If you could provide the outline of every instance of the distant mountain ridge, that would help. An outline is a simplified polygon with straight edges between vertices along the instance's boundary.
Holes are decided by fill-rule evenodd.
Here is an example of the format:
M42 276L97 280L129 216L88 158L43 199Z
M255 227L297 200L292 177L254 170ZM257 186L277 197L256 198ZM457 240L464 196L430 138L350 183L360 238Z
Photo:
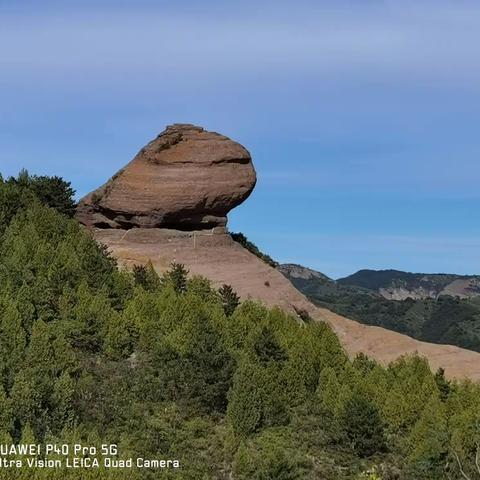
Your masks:
M276 268L288 277L294 278L298 281L315 279L330 289L338 290L342 287L351 287L351 291L359 289L363 293L378 294L384 298L391 300L422 299L430 298L437 299L443 295L462 298L471 298L480 296L480 275L437 274L415 273L407 272L391 269L381 270L363 269L351 275L335 280L322 273L310 268L295 264L281 264Z
M339 284L365 288L379 293L385 298L393 300L404 300L408 298L416 299L437 298L443 295L448 295L461 298L471 298L480 295L480 276L470 275L413 273L394 270L372 270L364 269L337 281Z
M316 305L365 324L379 326L402 333L423 341L451 344L480 352L480 296L478 290L478 277L446 274L415 274L390 270L381 271L363 270L351 276L336 281L315 270L297 265L279 265L278 270L282 273L305 295Z

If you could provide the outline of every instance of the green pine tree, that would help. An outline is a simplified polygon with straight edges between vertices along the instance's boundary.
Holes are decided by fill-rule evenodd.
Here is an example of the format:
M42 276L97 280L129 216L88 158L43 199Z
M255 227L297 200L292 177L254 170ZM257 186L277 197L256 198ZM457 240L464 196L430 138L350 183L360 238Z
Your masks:
M224 311L226 316L229 317L235 312L240 303L240 298L237 294L233 289L231 285L224 284L218 291L221 299Z
M274 333L270 327L264 326L255 341L253 348L257 358L262 363L266 364L270 362L283 362L288 359L288 355L286 351L279 343Z
M152 263L150 261L145 265L134 265L133 272L134 280L136 284L142 286L145 290L152 291L157 290L160 286L160 279L154 268Z
M172 286L174 290L177 294L184 294L187 289L187 285L188 271L183 264L175 263L175 262L171 264L170 269L163 275L162 280L162 284L166 286Z
M451 382L446 379L445 375L445 371L443 368L439 368L436 373L434 378L442 401L446 401L447 400L451 390Z
M362 457L368 457L378 452L384 451L386 446L383 423L378 409L375 404L357 389L346 402L341 413L341 423L347 439L355 452Z
M240 365L235 374L232 388L229 395L227 414L229 421L235 435L241 438L248 437L260 428L262 424L263 410L263 394L262 389L263 383L262 372L256 365L249 363L244 363Z
M439 395L435 393L428 401L418 421L413 428L409 437L409 460L415 472L416 478L428 478L435 474L440 479L444 474L444 469L448 452L449 436L448 432L446 412L444 404L440 400Z
M22 321L21 316L14 302L7 300L4 309L0 314L0 360L1 376L6 387L10 388L13 382L13 378L16 372L20 370L26 344L26 333L22 325Z

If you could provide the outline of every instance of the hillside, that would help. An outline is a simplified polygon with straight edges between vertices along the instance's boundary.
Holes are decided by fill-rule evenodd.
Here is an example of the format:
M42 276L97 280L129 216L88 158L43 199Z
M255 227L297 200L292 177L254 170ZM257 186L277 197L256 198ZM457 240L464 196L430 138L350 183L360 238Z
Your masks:
M100 455L98 467L72 469L61 463L55 468L34 467L24 476L25 469L2 468L2 479L152 480L158 478L189 480L301 480L421 479L436 480L445 472L445 459L454 460L456 454L467 473L476 469L469 453L475 444L469 433L469 419L478 414L480 391L477 384L447 381L441 371L434 376L425 361L417 357L400 360L385 369L363 355L349 361L333 331L323 322L300 322L296 317L249 300L239 304L233 291L215 288L205 277L193 276L180 264L174 264L160 277L150 266L119 270L111 256L88 235L78 223L41 204L22 187L0 185L0 212L5 220L0 237L0 366L0 432L6 445L21 443L95 446L112 445L120 452L111 458L114 463L133 461L133 467L112 469ZM245 263L241 276L251 274L251 254L239 246L233 246ZM432 426L440 428L433 433L453 439L430 447ZM13 211L4 203L5 197L29 199ZM287 280L267 266L274 287L288 284ZM458 468L452 461L446 470L452 478L457 478ZM167 458L173 467L159 469L154 463ZM210 238L222 254L226 247ZM179 248L171 232L166 236ZM139 247L146 237L137 237ZM200 255L205 246L200 238ZM82 458L99 458L91 454Z
M429 344L383 328L364 325L324 308L315 306L290 283L281 273L258 258L232 240L228 234L205 232L187 232L159 229L133 229L129 230L109 229L96 229L92 232L97 241L107 246L114 256L119 260L120 264L131 268L135 265L151 263L157 272L161 274L167 270L172 262L179 262L186 265L192 273L208 277L217 287L226 284L232 285L243 299L249 298L259 300L269 306L279 306L287 311L301 316L306 314L314 320L323 320L330 324L339 337L345 349L353 356L360 352L365 353L383 364L387 364L402 355L418 353L427 357L433 369L444 368L449 376L480 379L480 355L452 346Z
M345 349L352 357L361 351L385 365L403 355L417 353L426 357L434 369L443 368L450 377L480 379L480 356L476 353L451 346L430 344L375 326L367 326L314 305L274 268L271 259L261 255L252 245L242 239L245 248L233 240L226 230L227 213L250 194L255 185L256 177L251 156L245 148L225 136L188 124L175 124L166 128L159 136L142 149L127 166L121 169L106 183L80 200L77 210L77 219L89 229L96 240L107 247L124 267L151 264L159 274L163 274L172 263L183 263L194 274L205 276L216 286L230 284L243 299L256 299L272 307L278 306L298 317L327 322L337 334ZM233 175L238 175L234 181L227 180Z
M281 265L277 268L303 293L315 304L366 324L384 327L413 337L422 341L455 345L480 352L480 297L475 295L470 298L459 298L444 294L435 298L415 299L409 297L404 300L393 300L385 298L381 290L385 282L390 282L393 274L399 279L403 272L386 271L382 272L361 271L349 278L357 279L353 283L332 280L322 274L301 266ZM434 280L445 284L458 276L452 275L432 275ZM404 278L410 279L416 277L423 278L423 275L405 274ZM413 289L414 281L410 280L409 286Z
M71 470L64 462L53 468L33 467L26 476L22 470L2 469L2 479L152 480L158 478L189 480L207 479L218 480L366 480L436 480L444 475L457 479L462 472L475 473L475 461L471 454L477 445L471 431L480 410L479 384L461 378L480 379L478 354L453 347L423 343L385 329L363 325L313 305L243 236L245 248L221 227L198 230L104 227L85 228L72 218L71 184L58 178L32 177L26 174L0 182L0 434L5 445L21 443L51 444L113 445L119 452L108 461L135 463L126 469L111 468L101 456L97 467ZM294 268L297 275L330 284L328 277ZM102 211L101 215L118 225L125 213ZM170 467L155 467L155 463L168 459ZM191 221L207 218L200 211Z
M395 300L404 300L408 298L417 299L433 298L435 299L443 295L447 295L456 296L460 298L469 298L480 296L480 276L471 276L448 274L434 274L412 273L395 270L367 270L361 270L347 277L338 280L338 284L360 287L378 292L385 298Z

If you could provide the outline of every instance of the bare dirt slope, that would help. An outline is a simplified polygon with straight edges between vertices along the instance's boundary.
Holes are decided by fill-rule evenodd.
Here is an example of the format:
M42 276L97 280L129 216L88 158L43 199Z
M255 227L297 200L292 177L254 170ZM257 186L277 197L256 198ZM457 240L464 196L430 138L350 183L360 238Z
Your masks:
M352 356L361 351L384 364L388 363L405 354L418 353L429 360L432 369L443 367L449 377L480 379L480 354L453 346L431 344L418 341L404 335L378 327L363 325L313 305L279 272L266 264L239 245L231 240L230 236L221 232L183 232L175 230L157 229L96 229L92 232L98 241L107 245L123 266L130 267L136 264L144 264L151 261L157 271L161 273L168 269L172 262L184 263L192 273L205 276L218 286L226 283L232 285L242 298L251 298L258 299L270 306L277 305L293 313L304 310L314 319L328 322L338 335L347 352Z

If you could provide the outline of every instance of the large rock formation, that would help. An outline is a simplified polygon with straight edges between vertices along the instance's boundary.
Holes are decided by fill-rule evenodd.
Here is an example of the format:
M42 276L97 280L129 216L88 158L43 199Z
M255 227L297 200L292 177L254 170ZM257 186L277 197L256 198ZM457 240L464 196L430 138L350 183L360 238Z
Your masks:
M226 225L228 212L241 203L251 194L256 182L256 175L249 152L241 145L220 134L206 131L200 127L183 124L170 125L154 140L144 147L130 163L111 178L107 183L88 195L80 201L77 212L77 220L89 227L112 228L172 228L180 230L199 230Z

